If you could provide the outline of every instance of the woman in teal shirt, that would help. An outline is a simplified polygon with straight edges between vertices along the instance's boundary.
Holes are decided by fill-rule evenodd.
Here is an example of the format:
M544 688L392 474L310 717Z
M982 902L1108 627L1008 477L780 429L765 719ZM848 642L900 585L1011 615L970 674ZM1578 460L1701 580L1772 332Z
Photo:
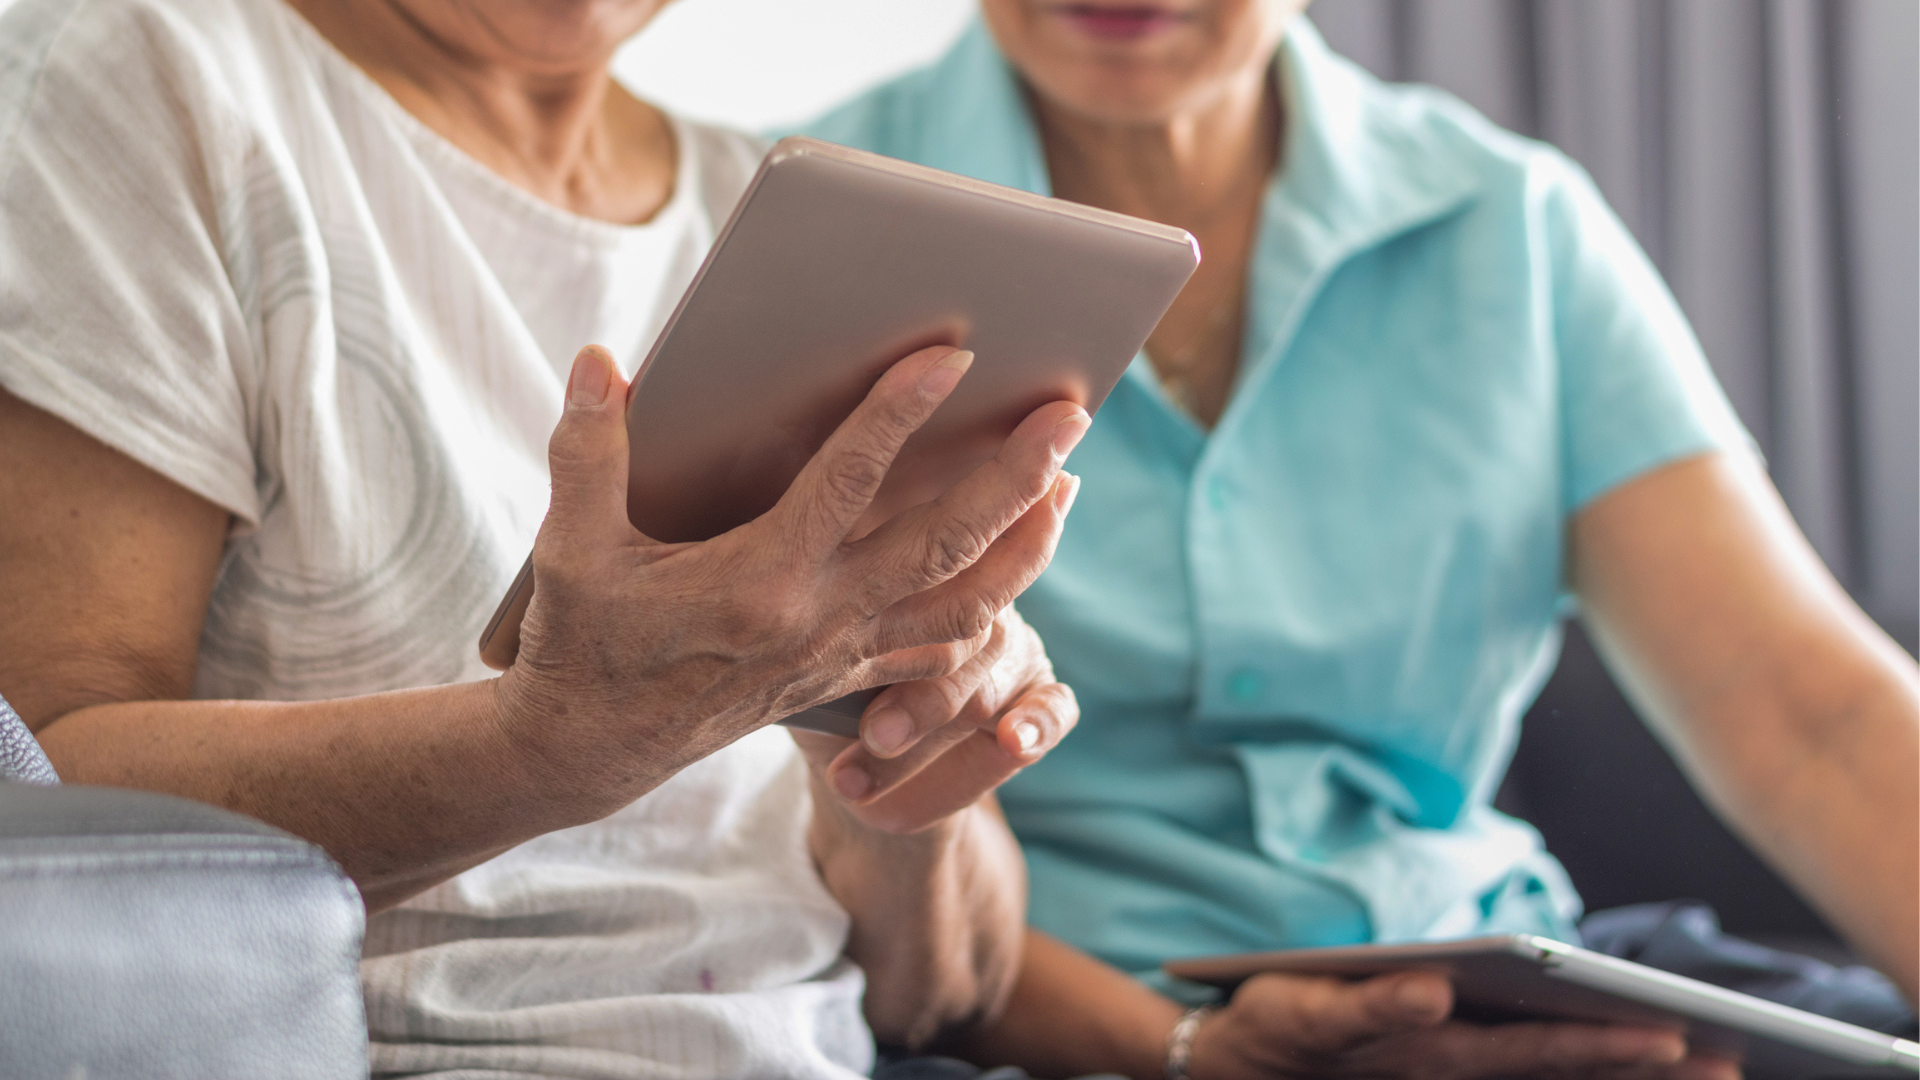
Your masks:
M1850 604L1792 528L1671 295L1581 170L1550 148L1506 133L1443 93L1381 84L1326 49L1291 0L1216 0L1173 8L985 0L985 16L946 57L815 122L810 134L974 176L1181 225L1196 234L1207 257L1074 454L1084 486L1052 567L1019 602L1085 709L1079 733L1001 793L1030 862L1033 927L1152 983L1163 959L1218 952L1523 931L1570 937L1580 902L1534 831L1489 807L1529 704L1558 655L1557 621L1576 604L1622 679L1709 796L1868 956L1915 993L1915 666ZM1044 1002L1056 945L1040 938L1019 1000Z

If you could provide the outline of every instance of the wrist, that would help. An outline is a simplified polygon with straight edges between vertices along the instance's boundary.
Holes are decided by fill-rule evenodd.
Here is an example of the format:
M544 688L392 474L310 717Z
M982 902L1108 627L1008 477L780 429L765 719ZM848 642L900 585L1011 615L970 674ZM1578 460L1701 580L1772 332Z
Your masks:
M824 868L837 856L850 855L862 861L872 858L898 873L929 871L948 861L982 822L983 807L976 803L912 832L896 832L866 822L857 808L848 804L817 771L811 771L813 814L809 837L815 860Z
M642 754L620 745L606 725L593 723L594 711L580 696L555 693L518 664L487 682L487 726L504 767L518 778L521 798L535 806L544 805L567 825L580 824L606 816L657 786L685 764L674 754L675 747L662 745ZM628 708L630 714L646 715L643 705Z
M1205 1005L1189 1009L1178 1018L1168 1032L1166 1039L1163 1074L1166 1080L1193 1080L1191 1071L1194 1050L1201 1027L1218 1009L1218 1005Z

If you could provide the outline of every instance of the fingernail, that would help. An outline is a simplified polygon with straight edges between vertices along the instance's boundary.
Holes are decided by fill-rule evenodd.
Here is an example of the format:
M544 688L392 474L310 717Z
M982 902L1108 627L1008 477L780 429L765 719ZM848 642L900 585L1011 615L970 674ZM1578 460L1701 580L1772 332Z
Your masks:
M1034 748L1038 746L1041 736L1040 730L1035 723L1022 721L1015 724L1013 730L1020 751L1023 755L1032 752Z
M922 388L933 393L944 393L952 389L975 359L975 354L967 350L959 350L944 357L922 375Z
M1056 458L1065 458L1077 445L1088 429L1089 419L1085 414L1078 412L1058 423L1052 434L1052 448Z
M568 400L570 405L577 407L593 407L602 404L606 399L610 385L610 360L603 351L591 346L581 350L576 356L570 375L568 387Z
M1081 481L1079 477L1062 472L1056 483L1054 499L1056 513L1063 517L1067 515L1076 500Z
M836 773L833 779L834 785L841 796L851 802L857 801L865 796L872 787L872 781L865 771L855 766L847 766Z
M898 751L909 739L914 727L911 716L903 710L895 707L887 707L879 710L869 717L865 725L866 740L870 749L883 756L890 756Z

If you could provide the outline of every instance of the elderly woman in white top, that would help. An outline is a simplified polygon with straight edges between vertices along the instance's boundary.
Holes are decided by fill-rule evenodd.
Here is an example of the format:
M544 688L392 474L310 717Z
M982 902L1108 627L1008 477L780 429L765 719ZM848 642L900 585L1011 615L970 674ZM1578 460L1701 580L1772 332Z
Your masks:
M708 543L661 547L635 532L624 514L624 378L683 289L762 151L755 139L677 121L622 91L606 73L614 47L653 17L661 1L460 4L454 0L18 0L0 22L0 682L68 780L173 791L255 815L322 844L358 882L371 912L364 969L375 1073L571 1077L738 1076L849 1078L873 1065L874 1036L909 1044L995 1011L1018 963L1024 889L1017 849L984 794L1056 743L1076 716L1031 633L1003 609L1047 561L1075 488L1060 466L1087 423L1070 402L1043 406L1002 447L997 465L859 543L846 535L897 446L962 378L970 354L931 348L895 365L770 515ZM819 736L800 754L770 720L860 687L884 684L891 726L944 724L903 755L877 719L889 757ZM498 679L478 665L475 636L531 544L538 585L517 666Z
M1046 1061L1046 1049L1098 1052L1099 994L1069 994L1018 1024L1004 1007L1022 963L1023 869L987 792L1056 745L1078 714L1029 630L1005 609L1048 561L1078 484L1060 472L1087 419L1066 402L1037 410L982 473L858 543L845 538L892 452L964 374L966 354L932 348L894 366L771 514L708 543L661 546L634 532L624 513L624 378L700 260L762 148L750 138L676 121L622 91L607 75L613 49L653 17L662 0L16 0L0 23L0 682L67 779L174 791L253 814L322 843L357 880L371 910L364 971L375 1074L457 1077L850 1077L872 1067L875 1038L913 1045L953 1031L989 1060ZM1442 1019L1435 986L1417 978L1327 988L1270 1016L1269 1043L1373 1071L1488 1072L1419 1043L1333 1054ZM1683 1050L1672 1033L1545 1027L1494 1055L1506 1071L1672 1062ZM538 585L516 667L496 680L480 666L472 641L530 543ZM857 687L884 683L858 746L818 737L795 749L768 721Z

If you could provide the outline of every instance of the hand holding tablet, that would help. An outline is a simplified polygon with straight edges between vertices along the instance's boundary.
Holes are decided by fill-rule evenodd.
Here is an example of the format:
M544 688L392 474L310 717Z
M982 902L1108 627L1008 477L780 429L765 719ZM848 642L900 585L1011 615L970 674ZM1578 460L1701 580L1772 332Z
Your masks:
M851 535L856 539L947 492L997 453L1038 408L1062 401L1095 411L1198 263L1198 250L1185 231L1035 196L800 137L775 145L632 384L626 416L629 448L627 515L641 534L666 544L708 540L771 512L834 432L897 360L929 345L961 346L975 356L967 376L933 412L906 431ZM513 663L535 578L529 561L481 638L482 658L498 669ZM854 734L870 692L806 711L790 723L844 735Z
M1373 945L1226 955L1169 962L1163 967L1173 976L1231 990L1263 975L1320 976L1368 980L1410 972L1434 973L1451 981L1454 1015L1498 1027L1516 1024L1538 1028L1542 1021L1591 1030L1598 1024L1681 1034L1691 1049L1768 1070L1770 1075L1912 1076L1920 1072L1920 1046L1908 1041L1535 935L1516 934L1463 940L1397 945Z
M1050 402L1025 418L989 462L933 503L912 508L864 535L854 536L899 446L952 392L967 359L946 346L918 351L889 369L768 513L708 541L664 545L638 532L626 515L625 383L603 350L586 348L575 361L564 414L551 440L552 500L531 557L539 583L526 614L520 658L490 687L499 730L528 770L567 769L570 785L611 799L603 813L626 805L657 781L782 717L857 687L948 676L994 624L996 615L1041 571L1059 534L1072 484L1060 467L1089 420L1073 402ZM1054 716L1038 746L1015 748L1022 759L1038 757L1072 721Z

